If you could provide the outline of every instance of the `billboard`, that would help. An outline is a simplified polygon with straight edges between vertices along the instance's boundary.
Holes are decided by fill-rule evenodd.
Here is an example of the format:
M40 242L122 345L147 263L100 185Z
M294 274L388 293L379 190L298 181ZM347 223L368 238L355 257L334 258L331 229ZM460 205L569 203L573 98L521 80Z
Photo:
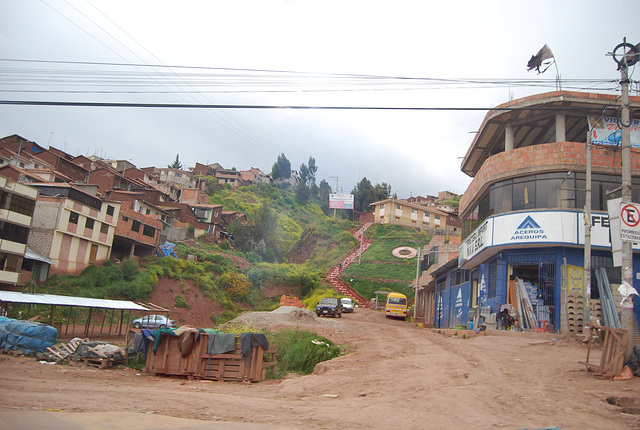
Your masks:
M336 209L354 209L354 196L351 194L330 194L329 204L329 208Z
M588 118L591 136L591 141L593 145L616 146L621 145L622 131L618 123L618 119L614 117L599 117L589 116ZM631 139L630 137L631 148L640 148L640 119L631 119L630 130Z

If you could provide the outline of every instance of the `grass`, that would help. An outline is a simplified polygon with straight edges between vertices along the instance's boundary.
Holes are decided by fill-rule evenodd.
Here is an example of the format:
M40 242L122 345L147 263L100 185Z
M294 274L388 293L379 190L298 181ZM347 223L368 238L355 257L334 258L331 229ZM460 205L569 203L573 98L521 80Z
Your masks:
M296 373L304 375L312 374L314 368L318 363L332 359L340 355L340 348L327 339L309 331L297 330L288 328L278 331L271 336L270 343L274 343L278 348L276 355L277 364L275 377L280 378L288 373Z

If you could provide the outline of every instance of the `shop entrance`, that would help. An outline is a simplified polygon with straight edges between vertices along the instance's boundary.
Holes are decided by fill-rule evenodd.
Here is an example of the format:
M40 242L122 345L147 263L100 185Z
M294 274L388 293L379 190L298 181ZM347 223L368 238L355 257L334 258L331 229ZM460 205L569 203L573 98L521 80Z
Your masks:
M536 319L541 327L541 321L545 321L546 327L554 331L554 313L555 303L554 299L555 285L555 262L542 262L532 264L517 264L509 265L508 300L512 304L518 307L516 296L516 278L522 279L531 302Z

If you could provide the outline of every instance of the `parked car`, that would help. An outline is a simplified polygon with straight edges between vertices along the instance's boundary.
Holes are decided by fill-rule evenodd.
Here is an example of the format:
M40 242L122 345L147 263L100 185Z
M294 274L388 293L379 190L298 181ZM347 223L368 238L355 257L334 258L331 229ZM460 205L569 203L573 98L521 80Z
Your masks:
M353 300L349 298L342 298L340 300L342 304L344 314L345 313L350 313L354 312L355 305L354 304Z
M133 320L132 324L134 328L146 328L150 329L167 328L175 328L176 326L175 321L169 319L163 315L149 315Z
M343 307L341 301L337 298L323 298L316 307L316 313L318 317L323 315L327 316L330 315L334 317L341 317L343 311Z

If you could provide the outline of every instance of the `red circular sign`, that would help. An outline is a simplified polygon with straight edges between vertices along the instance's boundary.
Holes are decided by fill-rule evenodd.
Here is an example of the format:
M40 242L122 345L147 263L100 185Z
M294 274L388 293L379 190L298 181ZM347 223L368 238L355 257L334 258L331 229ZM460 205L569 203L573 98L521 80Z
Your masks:
M627 204L622 208L621 213L621 217L624 224L630 227L636 227L640 222L640 214L638 210L635 206L631 204Z

